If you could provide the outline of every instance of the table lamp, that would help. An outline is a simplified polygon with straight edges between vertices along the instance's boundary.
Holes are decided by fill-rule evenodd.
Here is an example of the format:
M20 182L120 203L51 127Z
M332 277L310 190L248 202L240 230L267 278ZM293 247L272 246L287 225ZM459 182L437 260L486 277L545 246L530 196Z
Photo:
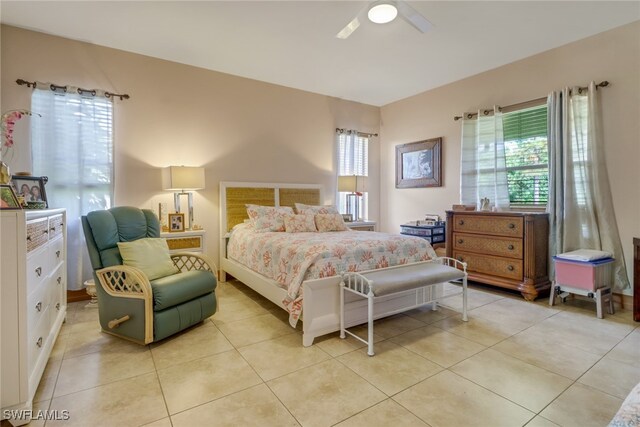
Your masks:
M344 176L338 176L338 191L351 193L346 195L346 204L347 214L351 214L354 221L359 220L359 199L366 190L368 180L368 176L356 175L348 175Z
M167 191L174 191L174 203L176 212L181 212L180 197L186 195L188 199L188 207L189 229L193 228L193 190L205 189L205 173L203 167L170 166L163 169L163 189Z

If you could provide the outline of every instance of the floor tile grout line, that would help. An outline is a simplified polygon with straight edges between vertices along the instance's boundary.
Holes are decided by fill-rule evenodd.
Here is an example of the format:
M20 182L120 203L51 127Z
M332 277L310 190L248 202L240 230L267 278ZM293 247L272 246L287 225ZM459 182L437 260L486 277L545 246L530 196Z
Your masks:
M151 346L149 343L148 347L151 357L154 368L155 375L158 382L165 407L167 415L169 418L171 424L173 427L173 423L170 417L170 413L167 400L165 394L163 385L161 380L153 353Z

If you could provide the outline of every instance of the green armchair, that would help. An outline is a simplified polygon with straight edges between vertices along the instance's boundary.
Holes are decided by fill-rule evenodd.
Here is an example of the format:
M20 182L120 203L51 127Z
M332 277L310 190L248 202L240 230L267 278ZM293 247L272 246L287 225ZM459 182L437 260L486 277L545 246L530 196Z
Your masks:
M94 273L99 309L99 319L103 331L142 344L146 344L164 339L209 317L216 312L217 302L215 291L217 284L215 273L216 266L201 255L187 252L171 254L171 258L179 273L150 281L140 269L123 264L117 243L132 241L147 237L160 237L160 223L153 212L132 207L116 207L111 209L91 212L81 218L87 246Z

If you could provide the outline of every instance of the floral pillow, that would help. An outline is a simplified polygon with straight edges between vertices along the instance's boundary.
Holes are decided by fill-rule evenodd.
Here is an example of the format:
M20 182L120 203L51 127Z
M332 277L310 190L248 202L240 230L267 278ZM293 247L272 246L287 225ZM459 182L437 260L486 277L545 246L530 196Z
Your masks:
M347 231L348 229L343 220L342 215L337 213L335 214L319 214L315 215L315 221L318 231L322 232L341 231Z
M300 214L296 215L290 215L285 217L284 220L286 232L290 233L307 232L316 232L317 230L313 214Z
M298 214L311 214L315 215L320 214L337 214L339 213L336 207L332 205L320 206L307 205L300 203L296 203L295 206Z
M247 204L246 206L248 215L252 222L255 231L260 232L265 232L269 231L278 232L285 232L284 218L289 215L293 215L293 209L289 207L276 207Z

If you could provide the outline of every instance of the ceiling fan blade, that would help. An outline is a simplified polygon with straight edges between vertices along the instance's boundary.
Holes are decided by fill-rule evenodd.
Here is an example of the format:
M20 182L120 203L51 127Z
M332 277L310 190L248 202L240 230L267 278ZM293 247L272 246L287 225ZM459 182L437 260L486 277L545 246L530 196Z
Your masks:
M417 11L413 7L409 6L406 2L402 1L397 1L396 5L400 14L402 18L418 30L423 33L429 31L433 26L433 24Z
M360 25L360 22L357 15L353 20L346 25L336 36L337 38L341 39L345 39L349 37Z

